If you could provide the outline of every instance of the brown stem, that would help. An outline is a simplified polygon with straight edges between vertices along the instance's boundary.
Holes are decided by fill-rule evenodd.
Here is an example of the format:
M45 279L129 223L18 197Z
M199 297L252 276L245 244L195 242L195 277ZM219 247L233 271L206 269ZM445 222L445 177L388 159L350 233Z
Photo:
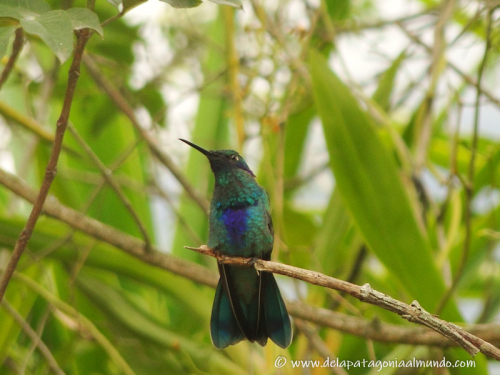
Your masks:
M287 276L307 282L311 284L345 292L363 302L377 306L397 314L409 321L428 327L446 337L462 347L473 357L480 352L495 359L500 360L500 350L489 343L465 331L460 327L452 323L443 320L429 313L421 307L417 300L408 305L373 289L367 284L360 286L316 272L266 260L234 257L229 257L215 253L206 246L196 248L184 247L206 255L216 257L219 262L248 266L251 259L257 271L271 272Z
M55 199L48 199L45 203L43 209L45 213L90 236L112 245L144 262L202 284L213 288L217 285L218 277L214 272L198 265L161 252L150 254L144 252L144 243L138 239L67 207L61 204ZM293 316L346 333L382 342L416 345L425 345L441 347L445 348L458 345L439 334L424 327L413 328L384 323L377 320L373 321L307 305L299 302L288 302L287 306L289 313ZM19 178L0 169L0 184L26 200L33 203L36 199L36 192ZM500 342L500 324L472 325L466 328L470 333L490 342Z
M18 28L15 32L15 38L13 44L12 52L10 57L0 77L0 89L8 78L14 66L18 56L22 48L24 40L24 33L22 28Z
M127 116L134 127L141 135L145 140L153 155L167 168L182 186L186 192L198 205L204 212L209 212L209 202L196 191L179 168L175 164L171 158L157 145L157 141L141 126L136 117L133 109L126 99L114 85L102 75L94 61L88 56L84 56L84 63L90 74L97 84L110 98L121 111Z
M464 215L465 235L462 254L459 265L453 278L452 284L441 300L436 310L436 314L440 313L446 304L453 295L463 275L469 256L472 237L472 203L474 192L475 158L476 158L479 126L480 101L483 94L481 87L482 78L486 65L489 51L491 47L491 39L492 19L493 11L497 8L492 8L488 13L487 20L487 24L485 48L482 60L478 70L478 76L476 86L476 97L473 136L471 150L471 156L469 164L467 181L464 186L465 196L465 210Z
M131 202L121 187L114 178L112 170L106 167L106 165L102 162L98 156L79 134L75 127L70 124L69 127L70 132L80 145L84 151L98 168L101 172L104 179L111 187L115 192L118 197L129 212L136 224L143 237L146 244L146 249L149 251L151 247L151 241L148 232L139 215L135 210Z
M84 49L89 37L88 29L84 29L76 32L77 38L77 42L72 63L68 75L69 75L63 107L58 121L54 141L50 158L46 168L45 175L39 192L27 222L15 246L8 264L0 282L0 301L2 300L10 280L25 249L28 243L44 204L53 180L57 172L57 164L61 150L64 136L67 125L76 86L80 73L80 65Z

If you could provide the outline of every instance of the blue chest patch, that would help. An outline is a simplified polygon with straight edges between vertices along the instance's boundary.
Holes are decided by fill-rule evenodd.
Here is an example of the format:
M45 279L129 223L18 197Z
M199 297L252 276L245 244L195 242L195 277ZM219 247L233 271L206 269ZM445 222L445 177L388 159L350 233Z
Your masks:
M228 238L230 244L239 247L245 247L244 235L247 229L248 212L246 208L241 208L237 209L233 208L227 208L223 213L219 219L223 222L227 232Z

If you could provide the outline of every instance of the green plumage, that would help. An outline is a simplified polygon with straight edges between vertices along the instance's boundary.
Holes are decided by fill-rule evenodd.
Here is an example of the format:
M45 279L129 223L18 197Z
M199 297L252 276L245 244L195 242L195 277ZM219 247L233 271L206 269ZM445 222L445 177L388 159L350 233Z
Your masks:
M215 177L215 186L210 208L210 228L208 246L224 255L257 258L269 260L273 246L273 230L272 221L269 211L269 199L265 190L256 182L255 177L242 157L233 150L208 151L187 141L180 139L207 156ZM289 317L274 277L271 273L259 273L252 267L230 265L219 263L220 280L216 290L211 321L211 334L214 345L218 348L223 348L229 345L233 345L245 338L252 342L256 341L264 347L269 338L284 349L291 343L292 331Z

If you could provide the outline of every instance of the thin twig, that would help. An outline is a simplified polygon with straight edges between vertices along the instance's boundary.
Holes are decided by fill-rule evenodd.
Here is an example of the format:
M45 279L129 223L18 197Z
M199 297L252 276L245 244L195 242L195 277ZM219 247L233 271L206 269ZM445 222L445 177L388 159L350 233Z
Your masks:
M21 50L24 42L24 33L22 28L17 28L15 32L15 38L13 44L12 52L10 57L6 64L2 73L0 76L0 90L8 78L13 68Z
M28 263L23 267L28 268L34 263L38 262L49 255L54 251L58 249L71 240L75 232L75 229L71 229L66 235L58 240L51 244L40 252L37 256L33 258L31 262ZM93 191L90 192L89 197L82 207L80 209L81 212L86 214L89 209L94 201L105 185L106 181L103 177L98 175L99 179ZM135 142L113 162L109 168L110 171L113 172L121 166L126 160L131 153L135 150L135 146L137 146L137 142ZM88 183L88 175L86 181Z
M249 258L229 257L215 253L206 246L196 248L184 246L187 248L208 256L216 257L219 262L247 266L253 263L255 268L259 271L270 272L287 276L307 282L311 284L345 292L363 302L377 306L397 314L407 320L430 328L451 340L462 347L473 357L480 352L495 359L500 360L500 350L489 343L465 331L460 327L452 323L442 320L423 309L417 301L413 301L411 305L406 304L373 289L367 284L360 286L316 272L275 262Z
M439 314L442 310L457 288L462 277L467 263L470 251L472 236L472 202L474 194L474 186L475 164L477 149L479 125L480 103L481 97L484 92L481 88L481 84L488 57L488 53L491 47L491 40L492 18L493 13L496 8L489 9L487 17L487 24L485 48L482 61L479 67L476 88L476 99L473 132L471 150L471 155L469 164L467 181L464 186L465 196L465 209L464 216L465 234L461 259L458 267L453 278L452 284L441 300L435 312Z
M46 360L49 366L53 372L57 375L66 375L62 370L57 363L50 350L41 339L41 338L31 327L17 311L13 308L11 304L4 299L0 303L0 304L4 309L16 322L21 328L26 335L29 336L33 343L38 348L40 352Z
M215 288L219 279L216 273L206 268L165 253L157 252L150 254L144 252L144 243L138 239L94 219L86 216L61 204L54 198L50 197L45 203L44 208L45 213L90 236L112 245L119 249L128 253L144 262L202 284ZM402 327L377 321L373 322L364 319L310 306L297 302L287 303L290 314L299 318L357 336L382 342L447 347L457 345L439 334L421 327L417 328ZM26 200L33 203L36 199L36 192L19 178L0 169L0 184ZM488 324L486 325L475 325L467 328L471 333L491 342L500 342L500 324Z
M19 373L19 375L24 375L30 359L34 351L37 347L38 345L38 341L33 341L31 346L25 356L24 360L20 366ZM35 332L39 338L42 336L47 320L50 314L50 310L49 309L45 309Z
M57 170L57 164L61 150L64 136L67 125L76 86L80 73L80 65L84 49L86 44L89 39L89 32L87 28L76 32L77 38L77 44L74 53L73 61L68 72L68 82L62 110L58 120L54 142L50 158L46 168L45 175L37 198L27 222L17 241L6 269L0 281L0 301L2 300L9 282L20 259L28 243L42 209Z
M456 65L450 61L446 59L446 64L456 73L468 84L477 88L478 86L476 80L464 72ZM431 53L432 49L418 37L408 30L406 28L402 23L396 23L400 28L408 37L412 41L421 46L429 53ZM485 88L481 88L482 94L486 97L493 103L500 108L500 99L495 96L495 95Z
M225 55L227 60L227 64L229 83L233 105L234 118L238 142L239 151L242 150L245 137L244 119L242 105L242 93L238 78L239 70L240 70L238 52L236 47L234 17L234 9L229 7L224 7L222 10L226 29L225 33L226 51Z
M149 253L145 252L144 242L138 238L130 235L85 215L59 203L56 198L50 197L45 202L43 209L46 214L62 221L74 228L93 237L110 244L149 264L151 264L200 283L214 287L217 285L217 277L215 273L206 268L173 256L168 254L161 254L157 247L152 246L153 252ZM33 203L36 199L36 192L23 181L16 176L6 172L0 168L0 184L11 190L28 201Z
M310 306L300 302L287 302L286 304L288 311L292 316L303 319L321 326L331 328L346 333L384 343L392 343L429 346L446 348L458 345L439 334L425 327L411 327L392 324L382 322L376 317L371 320L364 319L321 308ZM500 342L500 325L496 323L478 324L464 327L468 332L483 339L483 340L496 343Z
M117 349L95 325L79 311L63 301L43 287L34 280L19 272L15 272L14 277L16 280L21 282L43 298L52 306L54 315L61 320L62 316L66 318L66 325L68 320L74 321L79 329L81 333L85 332L97 342L108 355L113 362L117 365L123 374L130 375L135 375L135 373L121 355Z
M372 22L362 23L352 22L348 22L335 26L335 31L337 34L355 32L359 32L364 30L373 29L378 29L389 26L409 21L416 19L420 19L420 17L428 15L433 16L438 8L432 7L420 12L412 14L399 18L388 20L381 20Z
M18 111L14 108L5 103L4 101L0 100L0 113L5 119L14 121L30 132L34 133L38 137L43 140L49 143L53 144L55 138L54 134L45 129L37 120ZM63 144L62 149L70 154L76 156L81 156L76 151L69 147Z
M115 86L101 74L95 62L88 56L84 56L83 60L90 74L98 85L110 98L121 111L127 116L134 127L142 136L153 154L174 176L182 186L186 192L205 212L209 212L209 204L208 200L199 194L190 183L179 168L175 164L171 158L158 146L156 140L141 125L138 121L135 115L134 110L130 105L125 98Z
M415 169L414 173L418 175L425 166L426 162L429 145L431 140L433 123L432 118L436 88L440 79L442 69L441 64L446 48L445 31L446 25L452 16L455 5L455 0L445 0L442 4L442 9L436 24L434 34L434 45L432 49L430 66L428 71L430 83L426 95L418 112L416 123L418 129L419 135L417 142L415 161Z
M118 197L129 212L136 224L144 239L146 246L146 250L150 251L152 243L146 228L138 214L135 210L130 201L120 186L113 177L113 173L100 159L91 148L79 134L75 127L74 128L70 123L68 127L73 136L77 141L85 152L91 159L101 172L104 179L113 189Z

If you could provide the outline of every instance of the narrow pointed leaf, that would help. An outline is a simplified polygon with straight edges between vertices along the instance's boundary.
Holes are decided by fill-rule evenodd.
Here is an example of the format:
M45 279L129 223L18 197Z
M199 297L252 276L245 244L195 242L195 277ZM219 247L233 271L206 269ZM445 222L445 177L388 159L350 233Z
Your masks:
M344 202L366 242L371 249L394 276L398 278L413 298L417 299L427 310L432 311L437 305L445 290L444 282L433 261L430 246L418 225L395 161L380 139L371 121L361 109L349 90L330 69L325 58L317 52L312 51L310 61L310 69L315 100L322 122L330 158L330 164L335 176L337 186ZM444 315L449 319L459 319L459 314L454 304L450 304Z
M393 90L395 78L398 70L401 64L406 56L406 50L404 50L394 61L391 65L382 75L379 82L377 89L373 95L373 99L384 111L388 111L390 107L390 98Z

